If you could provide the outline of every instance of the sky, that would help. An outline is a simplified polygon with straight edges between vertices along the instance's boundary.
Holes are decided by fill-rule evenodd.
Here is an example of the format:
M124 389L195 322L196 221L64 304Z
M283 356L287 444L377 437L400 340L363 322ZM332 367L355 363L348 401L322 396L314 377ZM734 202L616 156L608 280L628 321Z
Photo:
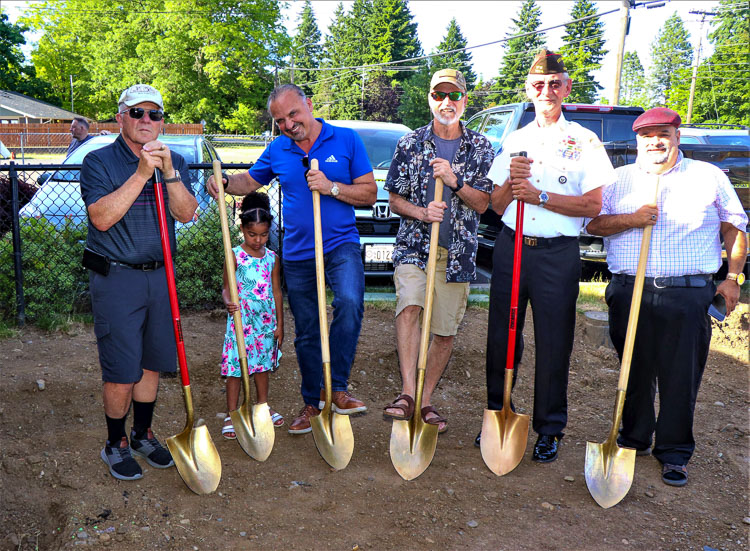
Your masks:
M521 1L431 0L412 0L409 5L418 27L419 38L426 53L431 53L444 38L450 19L455 18L469 46L477 46L505 38L512 25L511 21L519 12ZM645 69L650 66L650 45L667 18L677 11L689 32L694 49L698 46L699 36L703 36L701 59L713 53L706 34L711 30L708 18L701 31L701 17L689 11L708 11L719 2L687 0L666 0L664 6L651 9L639 7L631 11L630 34L626 37L625 51L636 51ZM594 75L603 88L602 96L610 98L614 83L617 45L620 31L620 13L616 11L602 17L606 47L610 50L603 62L603 68ZM487 79L497 76L503 51L502 43L471 49L475 73ZM569 20L572 1L537 0L542 12L542 29L562 24ZM326 35L338 2L330 0L313 0L312 4L320 31ZM0 4L12 23L34 2L18 0L0 0ZM304 4L301 0L292 0L284 11L289 32L295 34L299 14ZM563 27L546 32L547 46L552 50L562 46ZM623 3L619 0L600 0L596 3L600 13L618 10ZM347 11L353 2L344 1L344 6ZM34 37L27 36L27 42L33 41ZM28 56L29 47L24 50Z

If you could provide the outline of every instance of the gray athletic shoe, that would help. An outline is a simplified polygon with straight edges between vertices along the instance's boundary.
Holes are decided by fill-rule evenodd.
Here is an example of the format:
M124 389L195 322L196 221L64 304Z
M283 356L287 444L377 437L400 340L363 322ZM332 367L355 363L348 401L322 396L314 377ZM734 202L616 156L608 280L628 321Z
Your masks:
M131 445L133 453L146 459L147 463L153 467L162 469L174 466L174 462L170 453L155 437L149 427L143 439L137 439L133 430L131 433Z
M127 438L124 436L118 446L110 446L109 443L103 448L100 455L103 461L108 465L110 473L113 477L122 480L135 480L143 477L142 469L131 455L131 449L127 442Z

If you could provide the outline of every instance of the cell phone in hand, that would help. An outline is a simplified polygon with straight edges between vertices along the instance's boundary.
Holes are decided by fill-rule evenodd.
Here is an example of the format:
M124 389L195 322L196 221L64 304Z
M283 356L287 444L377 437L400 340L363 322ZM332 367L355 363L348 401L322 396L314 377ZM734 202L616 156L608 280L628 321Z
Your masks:
M715 319L720 322L724 320L726 316L727 310L725 299L723 295L717 293L714 297L710 305L708 310L708 314Z

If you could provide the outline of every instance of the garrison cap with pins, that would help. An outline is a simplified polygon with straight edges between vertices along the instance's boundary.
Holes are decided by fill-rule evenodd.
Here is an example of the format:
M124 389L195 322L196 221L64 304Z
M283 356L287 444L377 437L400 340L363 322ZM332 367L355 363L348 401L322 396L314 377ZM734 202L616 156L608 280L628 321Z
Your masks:
M442 83L449 83L454 85L461 91L465 93L466 91L466 82L464 77L460 71L453 69L443 69L434 73L432 77L430 86L431 90L434 90L436 86Z
M543 48L535 57L529 72L530 75L544 75L562 73L567 72L561 55L547 50Z
M653 108L645 112L636 118L632 126L632 130L636 132L641 128L652 126L673 126L678 129L682 121L680 115L676 112L670 109L661 107L656 108Z
M136 84L123 91L119 99L118 104L125 104L128 108L141 103L150 102L156 104L160 109L164 109L162 97L159 91L151 86L143 84Z

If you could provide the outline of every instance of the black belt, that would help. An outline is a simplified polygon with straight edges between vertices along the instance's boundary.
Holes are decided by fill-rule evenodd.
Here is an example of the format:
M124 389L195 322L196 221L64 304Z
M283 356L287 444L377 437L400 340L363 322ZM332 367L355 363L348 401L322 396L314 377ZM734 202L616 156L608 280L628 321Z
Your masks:
M164 261L154 261L146 263L138 264L134 264L118 261L111 261L111 265L118 265L126 268L143 271L153 271L158 269L164 266Z
M695 275L671 276L646 277L644 281L645 286L657 288L673 287L694 288L701 288L706 287L713 277L712 274L693 274ZM619 274L613 274L612 279L613 282L633 283L635 280L635 275Z
M530 247L549 247L571 241L577 240L577 237L571 236L559 236L551 238L528 236L523 235L523 244ZM515 231L504 225L501 230L513 238L515 238Z

